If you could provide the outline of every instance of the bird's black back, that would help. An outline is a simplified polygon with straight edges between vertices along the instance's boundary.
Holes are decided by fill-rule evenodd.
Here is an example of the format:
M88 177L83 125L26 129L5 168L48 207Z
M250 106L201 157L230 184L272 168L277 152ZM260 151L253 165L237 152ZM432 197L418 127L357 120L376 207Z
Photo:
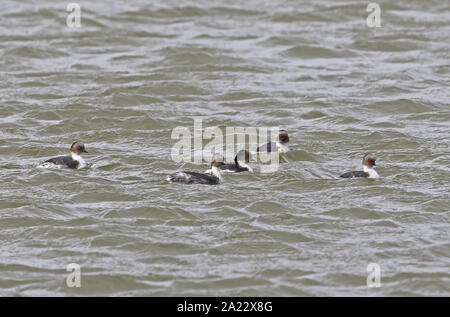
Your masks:
M270 142L268 143L263 145L257 148L257 152L277 152L278 150L277 144L274 142Z
M180 182L190 184L207 184L212 185L219 184L219 180L216 176L198 173L194 172L184 171L182 172L178 172L174 173L169 176L170 181L175 182Z
M73 159L69 156L60 156L58 157L52 158L44 162L45 163L52 163L57 165L61 165L65 166L69 168L75 169L78 167L79 163L79 162Z
M221 171L222 170L226 170L234 172L243 172L248 171L248 168L240 166L236 164L227 164L220 166Z
M365 177L365 178L369 177L369 173L362 171L353 171L345 173L339 176L342 178L348 178L361 177Z

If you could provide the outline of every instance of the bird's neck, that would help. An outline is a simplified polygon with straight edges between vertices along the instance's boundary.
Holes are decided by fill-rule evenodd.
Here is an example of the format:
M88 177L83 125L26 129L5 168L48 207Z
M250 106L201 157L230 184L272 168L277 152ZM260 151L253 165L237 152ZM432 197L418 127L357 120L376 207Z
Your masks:
M378 178L379 176L377 172L376 172L374 168L364 165L363 166L363 171L369 174L369 178Z
M81 168L85 166L86 164L84 160L81 156L82 155L76 154L78 153L71 152L71 155L72 159L79 162L79 167L77 168Z
M287 144L283 144L278 141L277 140L276 144L279 152L281 153L285 153L289 151L289 148Z
M219 182L222 183L223 179L219 168L215 166L212 166L211 169L211 174L219 179Z

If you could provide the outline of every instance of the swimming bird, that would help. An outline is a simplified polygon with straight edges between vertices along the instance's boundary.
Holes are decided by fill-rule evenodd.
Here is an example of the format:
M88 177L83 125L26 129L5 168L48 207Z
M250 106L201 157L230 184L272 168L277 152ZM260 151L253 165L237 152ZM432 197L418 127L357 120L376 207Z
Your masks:
M225 164L220 166L220 170L225 173L236 173L249 171L247 172L253 172L253 169L246 163L249 163L250 159L250 153L246 150L240 150L234 159L235 164ZM212 169L210 169L205 172L210 174L211 170Z
M78 169L82 168L86 166L86 162L84 160L81 156L82 153L88 153L85 148L85 146L83 143L76 141L71 145L70 150L71 156L63 156L55 157L45 161L38 165L39 168L47 168L51 167L62 168Z
M287 131L283 129L281 129L277 137L277 141L275 142L270 142L263 145L257 148L257 152L275 152L284 153L289 151L289 149L288 144L290 140Z
M210 174L204 174L195 172L185 171L180 171L169 175L166 179L170 182L178 182L188 184L203 184L214 185L221 184L223 181L220 170L220 167L224 165L223 158L220 154L216 154L212 157L211 166L211 170Z
M376 166L375 161L376 163L376 159L375 155L371 154L366 154L363 158L362 164L363 166L363 171L353 171L345 173L339 176L342 178L365 177L363 178L378 178L379 176L377 172L375 171L374 166Z

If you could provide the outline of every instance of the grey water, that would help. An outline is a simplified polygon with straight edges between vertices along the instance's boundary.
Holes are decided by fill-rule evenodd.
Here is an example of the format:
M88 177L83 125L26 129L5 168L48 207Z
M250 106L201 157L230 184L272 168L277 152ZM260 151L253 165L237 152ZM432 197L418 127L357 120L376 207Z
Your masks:
M0 21L0 296L450 296L450 176L450 62L450 4L446 1L380 1L381 27L368 27L367 0L246 1L77 1L81 9L81 27L68 27L66 1L1 0ZM208 168L208 162L177 163L171 159L172 131L179 126L192 129L195 119L201 119L204 127L280 127L289 131L291 151L285 154L277 172L225 175L222 186L169 184L164 177L181 168L202 172ZM90 154L83 156L90 166L79 170L39 169L35 167L45 159L67 153L72 141L82 140ZM341 173L361 168L361 158L367 151L377 155L378 179L338 179ZM81 287L69 287L67 265L76 262L81 269ZM380 287L368 287L369 263L380 266Z

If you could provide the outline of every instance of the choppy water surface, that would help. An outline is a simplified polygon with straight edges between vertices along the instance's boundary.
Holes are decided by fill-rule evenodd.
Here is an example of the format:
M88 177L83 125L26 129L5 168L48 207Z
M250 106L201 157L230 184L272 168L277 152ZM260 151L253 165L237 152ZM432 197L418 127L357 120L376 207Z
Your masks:
M104 2L80 1L82 28L73 29L66 27L66 3L59 1L3 0L0 21L0 295L204 295L245 296L354 295L369 296L392 295L450 295L449 192L450 161L449 52L450 17L448 1L381 1L381 28L369 28L366 24L366 1L112 1ZM204 127L283 127L290 132L292 150L275 174L225 175L225 183L218 187L168 184L164 177L182 166L170 159L172 129L178 126L193 128L193 119L202 119ZM36 165L43 160L66 152L76 138L87 144L89 168L77 171L36 169ZM359 167L364 152L377 153L380 179L339 180L336 175ZM81 288L66 287L68 263L78 263L82 269ZM381 269L381 288L367 288L367 264L378 263ZM184 168L203 172L208 163L187 163Z

